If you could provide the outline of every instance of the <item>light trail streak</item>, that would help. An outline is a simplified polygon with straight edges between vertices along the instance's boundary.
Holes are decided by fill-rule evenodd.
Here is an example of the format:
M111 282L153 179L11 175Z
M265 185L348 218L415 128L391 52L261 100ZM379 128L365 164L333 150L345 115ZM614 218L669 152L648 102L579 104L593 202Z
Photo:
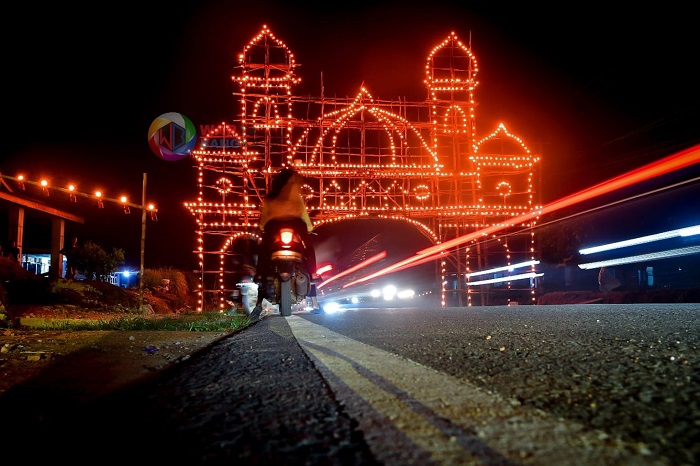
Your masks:
M464 274L466 278L482 275L494 273L502 271L512 271L518 268L526 267L536 265L541 262L537 260L531 260L533 261L528 261L511 265L503 266L471 273Z
M551 213L565 208L633 185L695 164L700 162L700 145L696 145L682 151L588 188L550 203L537 210L517 216L511 217L508 221L509 225L527 222L545 214ZM507 228L506 221L499 224L461 236L437 245L419 251L413 256L346 285L350 286L361 283L374 278L404 269L418 261L424 262L427 256L437 256L453 248L478 238L492 234Z
M596 268L634 263L654 260L671 258L696 254L700 253L700 246L690 246L692 247L681 248L640 255L625 257L616 259L606 260L582 264L578 264L580 269L585 270Z
M617 242L578 250L580 254L584 255L607 251L637 245L639 245L671 238L692 236L700 234L700 225L673 230Z
M376 262L385 258L387 254L386 251L383 251L378 254L341 272L326 279L321 283L316 286L318 290L319 289L326 285L355 271L372 263Z
M528 273L520 274L509 276L470 282L467 282L468 285L478 285L495 283L508 282L529 278L539 277L545 275L542 273L530 272Z
M408 265L398 268L392 271L392 272L396 272L414 267L425 263L434 261L437 259L438 255L432 255L430 256L425 256L424 258L420 259L417 260ZM348 285L350 284L342 286L345 288L349 286L351 285Z

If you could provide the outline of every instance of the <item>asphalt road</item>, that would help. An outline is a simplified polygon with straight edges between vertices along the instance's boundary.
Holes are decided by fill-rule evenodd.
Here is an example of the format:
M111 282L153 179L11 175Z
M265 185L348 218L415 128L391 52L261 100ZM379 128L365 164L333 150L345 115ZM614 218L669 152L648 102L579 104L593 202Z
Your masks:
M28 461L70 460L71 464L156 461L163 464L311 465L487 464L492 465L700 465L700 358L700 304L646 304L488 307L436 309L360 309L325 315L297 314L287 318L270 315L242 332L220 340L187 361L162 372L158 377L85 406L57 406L50 416L39 419L29 411L26 416L3 421L3 440Z

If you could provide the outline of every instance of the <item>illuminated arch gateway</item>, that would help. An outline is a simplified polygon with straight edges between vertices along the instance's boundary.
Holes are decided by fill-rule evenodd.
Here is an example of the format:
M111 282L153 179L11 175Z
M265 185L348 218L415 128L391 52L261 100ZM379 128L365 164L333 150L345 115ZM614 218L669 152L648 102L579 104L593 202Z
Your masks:
M474 92L477 85L477 62L470 48L453 33L430 52L426 64L427 101L417 103L376 100L364 84L354 98L304 98L293 95L293 88L300 80L295 74L296 64L291 50L264 25L239 56L240 73L232 78L237 85L238 117L231 124L223 123L200 138L200 147L191 153L197 163L199 192L198 200L186 204L197 224L202 306L214 303L221 309L227 308L226 298L237 286L230 258L236 255L233 246L240 237L257 238L261 201L272 176L282 167L293 166L307 178L306 195L308 208L315 225L342 220L368 218L399 218L421 228L437 244L496 224L508 224L508 219L538 209L535 187L538 180L540 159L502 124L487 136L477 140ZM491 236L454 250L436 260L436 274L440 274L442 305L500 304L535 299L536 285L534 223L508 226L500 236Z

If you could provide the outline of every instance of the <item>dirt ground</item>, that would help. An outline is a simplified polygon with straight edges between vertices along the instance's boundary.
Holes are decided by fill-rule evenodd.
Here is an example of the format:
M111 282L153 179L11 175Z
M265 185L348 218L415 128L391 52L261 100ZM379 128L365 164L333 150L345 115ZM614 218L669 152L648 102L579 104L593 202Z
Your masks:
M32 380L64 386L78 396L87 398L104 394L185 360L200 349L229 334L225 332L123 331L82 331L40 330L22 324L23 319L91 319L110 321L134 306L139 296L139 290L125 289L102 282L76 282L61 279L60 287L46 286L52 283L37 277L0 255L0 397L10 390ZM177 315L191 308L192 302L168 292L156 289L146 289L142 296L151 317Z
M226 332L125 331L83 331L39 330L23 327L0 329L0 396L12 388L40 375L50 374L51 380L82 392L79 396L88 398L105 394L189 358L193 353L230 334ZM84 314L82 318L109 319L94 312L93 314ZM36 313L28 313L32 317L47 317Z

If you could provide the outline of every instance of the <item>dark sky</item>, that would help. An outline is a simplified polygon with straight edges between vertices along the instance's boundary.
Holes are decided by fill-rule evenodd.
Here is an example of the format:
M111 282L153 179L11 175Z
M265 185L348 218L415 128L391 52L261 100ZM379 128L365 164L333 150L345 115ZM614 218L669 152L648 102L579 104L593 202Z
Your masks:
M156 157L147 146L147 130L154 119L165 112L182 112L198 125L234 120L236 109L231 78L244 45L266 25L294 51L302 81L298 94L320 96L322 75L325 96L355 96L363 82L376 98L424 101L424 62L431 49L453 31L471 44L479 64L477 131L484 136L501 122L543 156L543 193L545 202L581 189L700 142L700 88L697 84L696 57L700 42L690 9L663 5L611 10L586 3L560 10L524 4L512 8L492 1L490 6L457 7L455 2L432 1L420 6L391 2L338 2L332 7L292 2L197 1L180 7L167 2L114 3L92 10L65 3L41 8L27 2L5 8L6 27L2 31L4 80L5 145L0 154L0 172L13 175L21 169L29 178L76 179L87 192L99 187L116 198L122 190L140 201L143 173L147 173L147 196L159 205L158 223L148 223L146 265L195 267L193 256L195 222L182 204L196 195L196 173L189 159L169 163ZM89 216L87 225L75 229L85 239L127 249L128 256L137 254L140 237L140 218L127 217L117 208ZM89 228L99 223L103 237Z

